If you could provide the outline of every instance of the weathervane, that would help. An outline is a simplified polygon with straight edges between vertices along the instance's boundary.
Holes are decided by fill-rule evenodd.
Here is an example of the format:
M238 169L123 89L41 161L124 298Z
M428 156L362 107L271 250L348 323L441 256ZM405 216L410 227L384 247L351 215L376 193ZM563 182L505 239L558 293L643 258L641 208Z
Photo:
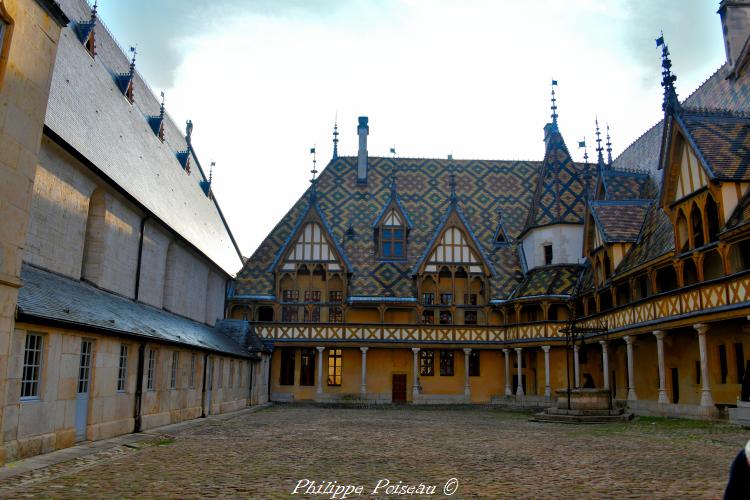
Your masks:
M557 125L557 120L558 116L557 111L556 99L554 87L558 85L557 80L553 79L551 81L551 100L552 104L551 106L552 114L551 116L553 124Z

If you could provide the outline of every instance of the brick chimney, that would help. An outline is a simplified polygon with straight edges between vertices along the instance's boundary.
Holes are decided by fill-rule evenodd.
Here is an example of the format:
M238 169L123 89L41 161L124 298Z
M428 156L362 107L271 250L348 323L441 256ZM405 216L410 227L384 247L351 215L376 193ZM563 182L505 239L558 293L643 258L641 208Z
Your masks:
M358 125L357 130L359 138L358 166L357 169L357 184L366 184L367 182L368 159L367 144L367 137L369 134L368 117L364 116L358 117Z
M727 62L735 75L740 71L743 60L748 54L743 55L743 51L750 35L750 0L722 0L718 11L720 15L724 39Z

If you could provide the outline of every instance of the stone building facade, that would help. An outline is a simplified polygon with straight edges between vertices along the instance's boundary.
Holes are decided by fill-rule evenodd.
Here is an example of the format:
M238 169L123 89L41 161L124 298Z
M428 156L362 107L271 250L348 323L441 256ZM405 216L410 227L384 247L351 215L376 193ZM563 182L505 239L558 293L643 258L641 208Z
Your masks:
M4 20L1 137L2 143L1 174L2 314L0 378L1 413L0 460L8 461L62 448L84 440L96 440L265 402L265 372L269 367L264 347L244 321L224 321L225 292L242 259L211 189L211 180L191 145L192 124L182 133L135 69L135 54L123 51L85 0L55 2L8 0L0 3L0 19Z
M679 102L666 44L661 43L665 118L613 159L608 133L605 146L597 125L597 153L592 162L573 162L559 126L553 81L552 119L544 128L545 149L542 161L501 161L372 157L367 154L368 120L362 116L358 122L359 150L356 156L339 156L336 132L333 159L247 261L230 291L228 311L232 318L251 318L257 334L273 343L271 398L280 401L363 401L429 403L456 402L548 405L553 391L568 386L604 388L638 414L715 417L736 404L748 368L750 295L749 173L746 155L750 126L750 74L747 70L750 2L722 0L719 11L726 42L727 62L689 97ZM570 350L563 331L570 326L585 333Z

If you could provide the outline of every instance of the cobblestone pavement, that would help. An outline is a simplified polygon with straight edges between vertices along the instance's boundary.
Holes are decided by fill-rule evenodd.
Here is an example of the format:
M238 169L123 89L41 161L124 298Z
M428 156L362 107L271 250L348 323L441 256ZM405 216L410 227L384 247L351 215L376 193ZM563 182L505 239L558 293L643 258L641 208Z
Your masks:
M57 498L105 497L231 497L288 498L299 480L332 481L362 486L368 495L381 478L393 483L437 485L436 497L441 497L446 480L457 478L459 487L452 498L647 497L652 498L721 497L729 464L750 434L727 424L641 418L629 423L577 426L528 422L528 415L485 408L416 408L348 409L305 406L275 406L265 410L220 421L210 421L134 447L125 447L15 477L0 485L0 497L43 496Z

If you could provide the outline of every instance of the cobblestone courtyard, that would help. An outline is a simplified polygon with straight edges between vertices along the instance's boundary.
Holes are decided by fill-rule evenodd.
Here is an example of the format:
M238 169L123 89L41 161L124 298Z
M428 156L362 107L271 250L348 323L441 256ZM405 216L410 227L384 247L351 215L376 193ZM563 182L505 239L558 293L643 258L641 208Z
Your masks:
M0 483L0 497L38 496L68 498L93 497L193 497L204 496L274 498L289 497L298 480L305 479L363 485L368 494L381 478L397 483L438 485L436 497L442 496L443 485L451 478L458 478L458 489L453 498L556 497L721 497L726 480L728 465L749 434L726 424L641 418L631 423L583 426L531 423L527 415L482 408L422 408L346 409L288 406L276 406L224 420L213 420L134 446L125 446L30 473Z

